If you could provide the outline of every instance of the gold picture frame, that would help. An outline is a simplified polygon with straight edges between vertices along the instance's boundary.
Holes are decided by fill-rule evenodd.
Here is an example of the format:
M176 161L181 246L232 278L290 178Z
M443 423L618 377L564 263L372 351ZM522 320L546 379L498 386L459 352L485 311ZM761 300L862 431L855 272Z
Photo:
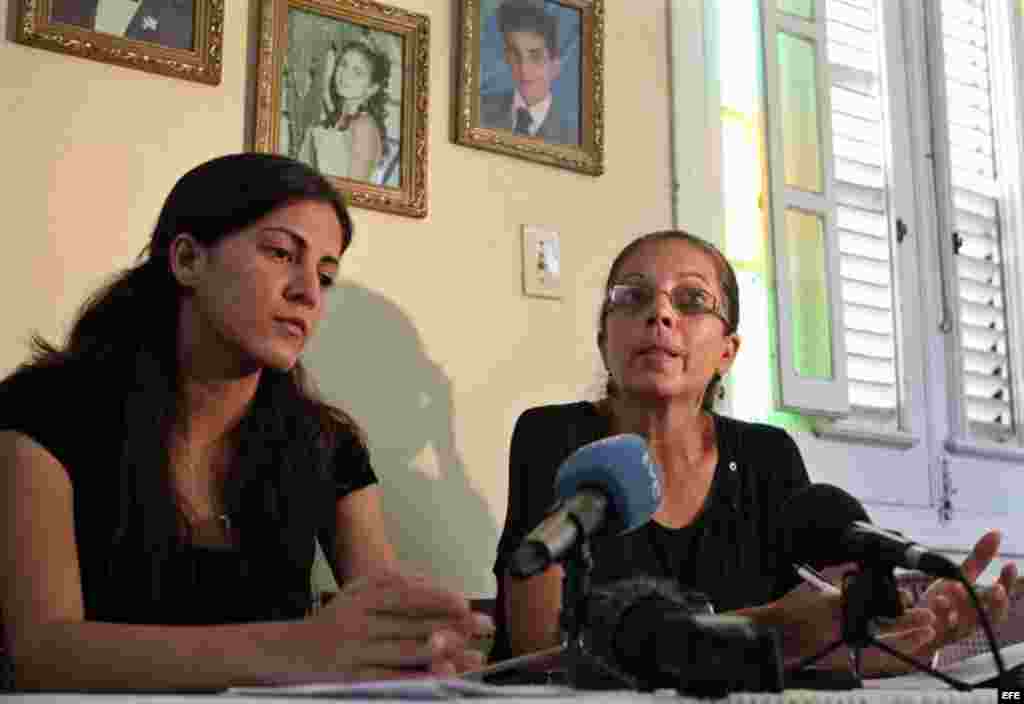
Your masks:
M492 151L597 176L604 172L603 80L604 18L603 0L460 0L457 98L455 102L454 141L459 144Z
M286 154L312 165L327 176L352 205L408 216L424 218L428 211L429 17L369 0L262 0L261 10L254 150Z
M224 0L142 0L135 4L102 4L102 0L15 0L18 4L16 40L23 44L150 72L213 85L220 84L222 69L222 43L224 16Z

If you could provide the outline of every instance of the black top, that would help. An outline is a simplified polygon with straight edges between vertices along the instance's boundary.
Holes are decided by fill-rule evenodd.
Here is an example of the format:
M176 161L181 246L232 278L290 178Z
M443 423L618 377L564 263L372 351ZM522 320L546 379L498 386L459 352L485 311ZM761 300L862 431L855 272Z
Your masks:
M653 521L626 535L598 538L591 541L594 568L592 578L594 585L639 575L676 579L682 589L706 593L718 613L770 602L796 586L800 579L779 554L780 508L793 492L811 483L796 444L785 431L771 426L749 423L714 414L719 459L706 502L693 523L674 531ZM495 645L490 657L497 661L510 656L502 583L508 557L516 550L525 535L541 521L554 502L554 480L560 464L579 447L612 434L609 420L589 401L528 409L517 421L511 442L508 510L494 568L498 584Z
M53 367L22 370L0 383L0 430L13 430L27 435L49 451L67 471L73 490L74 530L80 566L85 613L87 620L157 624L207 624L300 618L311 603L309 583L317 536L326 548L334 542L336 499L376 482L365 445L354 434L341 432L327 471L305 466L277 482L273 511L250 510L248 506L267 492L242 492L235 524L238 529L238 547L201 547L187 543L175 546L153 572L154 557L130 539L118 540L120 483L124 481L120 459L125 439L124 407L133 382L110 369L78 362ZM267 460L264 468L244 464L241 472L271 478L275 470ZM254 403L274 403L262 380ZM155 596L147 579L157 579L159 595Z

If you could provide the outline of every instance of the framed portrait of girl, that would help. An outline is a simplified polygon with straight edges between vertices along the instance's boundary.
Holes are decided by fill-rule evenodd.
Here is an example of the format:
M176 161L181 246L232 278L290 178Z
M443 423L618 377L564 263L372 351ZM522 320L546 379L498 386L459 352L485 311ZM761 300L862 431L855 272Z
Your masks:
M353 205L416 217L427 215L427 135L429 22L426 16L375 3L338 0L329 4L313 0L263 0L260 31L255 149L284 154L303 161L329 177Z

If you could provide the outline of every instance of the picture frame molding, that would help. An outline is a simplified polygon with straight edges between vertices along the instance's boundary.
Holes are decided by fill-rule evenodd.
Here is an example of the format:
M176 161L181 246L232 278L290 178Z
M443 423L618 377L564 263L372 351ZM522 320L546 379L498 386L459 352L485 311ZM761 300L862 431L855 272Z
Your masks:
M458 144L499 153L596 176L604 173L604 0L548 0L581 11L580 94L580 145L556 144L514 134L509 130L480 127L480 89L479 84L481 8L481 0L459 0L460 9L458 25L459 31L456 78L457 97L454 102L453 141Z
M324 174L344 196L350 205L424 219L428 215L430 20L426 15L369 0L261 0L260 7L255 126L253 136L255 151L278 153L282 93L281 83L288 46L288 14L293 9L308 11L376 30L401 35L403 50L400 149L400 186L395 188Z
M140 40L121 37L74 25L51 21L52 0L12 0L18 4L15 38L18 43L102 62L211 85L219 85L222 77L224 0L194 0L193 35L193 49L182 49Z

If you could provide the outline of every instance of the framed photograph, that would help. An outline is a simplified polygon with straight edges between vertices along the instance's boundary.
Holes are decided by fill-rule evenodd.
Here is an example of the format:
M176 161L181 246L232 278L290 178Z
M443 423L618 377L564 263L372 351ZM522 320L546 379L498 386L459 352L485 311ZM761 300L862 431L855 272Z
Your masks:
M595 175L603 173L603 0L460 0L458 80L454 136L457 143Z
M13 0L18 3L16 39L24 44L151 72L215 85L220 83L222 70L222 45L224 0Z
M350 204L419 218L427 215L429 19L424 15L366 0L262 0L254 149L289 155L313 166L330 178Z

